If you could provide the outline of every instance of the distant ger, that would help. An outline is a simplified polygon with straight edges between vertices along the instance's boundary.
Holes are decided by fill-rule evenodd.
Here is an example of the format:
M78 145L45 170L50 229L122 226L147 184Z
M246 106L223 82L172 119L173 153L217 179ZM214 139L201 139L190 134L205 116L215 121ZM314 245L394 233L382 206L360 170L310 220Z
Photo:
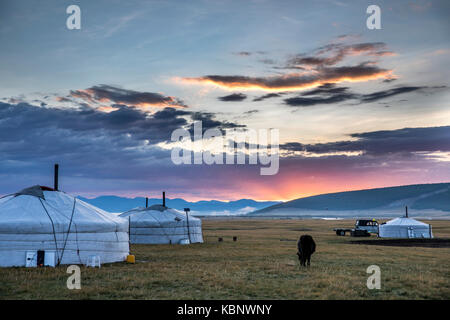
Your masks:
M187 207L185 212L166 207L165 202L165 194L163 191L163 205L157 204L147 207L139 207L123 213L119 216L129 220L130 229L129 231L130 243L135 244L180 244L203 243L202 230L202 225L201 220L190 215Z
M431 225L424 223L408 217L408 209L406 206L405 216L391 220L383 224L379 225L379 237L388 238L433 238L432 229Z

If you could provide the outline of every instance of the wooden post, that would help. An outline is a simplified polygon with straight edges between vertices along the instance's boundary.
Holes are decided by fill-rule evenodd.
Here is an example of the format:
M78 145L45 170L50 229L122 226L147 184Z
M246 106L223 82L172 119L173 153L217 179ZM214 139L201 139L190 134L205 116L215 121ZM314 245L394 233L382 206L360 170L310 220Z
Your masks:
M129 238L129 247L131 243L131 238L130 240L131 234L131 218L130 215L128 220L129 220L128 232Z
M189 214L188 214L190 210L189 208L184 208L184 210L186 213L187 223L187 227L188 233L189 243L191 243L190 231L189 222Z

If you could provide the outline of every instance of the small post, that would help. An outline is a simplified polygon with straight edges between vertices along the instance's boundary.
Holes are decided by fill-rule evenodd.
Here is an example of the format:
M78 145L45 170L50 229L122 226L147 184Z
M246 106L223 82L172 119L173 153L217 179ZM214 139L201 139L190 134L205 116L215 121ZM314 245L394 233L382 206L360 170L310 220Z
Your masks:
M165 191L163 191L163 206L165 207L166 206L165 195Z
M148 197L146 197L146 204L145 206L147 209L148 205Z
M188 214L190 210L190 208L184 208L185 214L186 212L187 223L187 227L188 233L189 243L191 243L190 231L189 222L189 214Z
M409 207L405 206L406 212L406 218L408 218L408 208Z
M59 170L59 166L60 165L56 164L54 166L54 190L57 191L58 191L58 180Z

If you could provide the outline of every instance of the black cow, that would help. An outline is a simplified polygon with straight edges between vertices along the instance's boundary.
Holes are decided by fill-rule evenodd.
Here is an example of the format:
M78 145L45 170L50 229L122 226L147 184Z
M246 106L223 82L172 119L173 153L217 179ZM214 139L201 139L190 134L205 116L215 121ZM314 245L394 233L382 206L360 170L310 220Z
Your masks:
M302 235L299 240L297 246L298 246L298 250L297 254L300 261L300 265L302 266L306 266L306 260L309 267L310 263L311 256L315 251L316 245L313 239L310 235Z

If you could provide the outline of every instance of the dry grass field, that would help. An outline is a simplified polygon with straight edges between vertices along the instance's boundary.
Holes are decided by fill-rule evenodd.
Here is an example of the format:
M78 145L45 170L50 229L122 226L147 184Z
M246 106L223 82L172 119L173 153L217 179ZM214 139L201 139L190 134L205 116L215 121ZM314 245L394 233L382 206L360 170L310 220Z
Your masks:
M336 236L331 229L336 226L352 226L355 221L291 220L203 220L205 244L185 245L133 245L131 249L137 260L136 264L117 263L104 265L99 269L81 267L81 290L68 290L66 286L67 277L66 266L54 268L0 268L0 299L7 299L450 299L450 248L397 247L351 244L354 238ZM312 256L311 268L300 268L296 254L296 241L301 234L311 234L317 243L317 252ZM368 266L374 264L381 268L381 290L369 290L366 286ZM450 238L450 221L432 221L434 236ZM224 237L224 242L217 242L218 237ZM239 237L237 242L232 241L233 236Z

